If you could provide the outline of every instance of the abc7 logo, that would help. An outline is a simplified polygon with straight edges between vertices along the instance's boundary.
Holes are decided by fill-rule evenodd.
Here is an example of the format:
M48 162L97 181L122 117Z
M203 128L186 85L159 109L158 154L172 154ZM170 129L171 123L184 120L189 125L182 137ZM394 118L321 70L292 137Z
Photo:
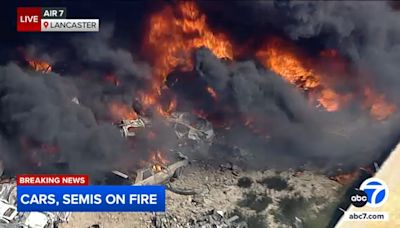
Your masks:
M378 207L384 204L388 197L389 192L388 189L387 185L381 180L376 178L369 178L362 183L359 190L355 190L350 196L350 200L352 204L356 207L362 207L366 205L370 206L371 207Z
M364 191L360 190L356 190L351 194L350 199L351 203L356 207L362 207L366 205L368 201L368 197L366 193Z

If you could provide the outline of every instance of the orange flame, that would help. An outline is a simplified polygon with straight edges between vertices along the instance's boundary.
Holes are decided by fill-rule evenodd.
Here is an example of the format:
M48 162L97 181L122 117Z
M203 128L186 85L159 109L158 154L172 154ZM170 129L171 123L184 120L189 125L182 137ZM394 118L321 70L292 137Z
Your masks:
M52 71L52 66L47 62L43 60L33 59L26 59L26 60L31 67L36 71L44 73L48 73Z
M199 11L195 2L189 1L181 1L174 10L169 6L161 11L151 16L150 21L150 29L146 40L147 48L154 52L156 58L154 61L155 75L164 81L166 77L174 68L178 66L185 70L191 70L192 66L191 57L191 53L194 48L207 47L219 58L233 58L232 46L226 37L222 34L216 34L212 32L206 23L206 16Z
M211 87L209 86L207 87L207 91L211 96L211 98L212 96L215 101L218 97L217 96L217 95L216 91Z
M331 89L330 88L326 88L322 90L321 91L319 95L321 96L316 100L328 111L331 112L339 110L340 106L340 104L347 103L350 99L352 97L351 94L342 95L337 93Z
M150 93L144 94L146 93L141 93L139 94L141 102L142 105L146 108L153 107L158 114L165 117L168 116L176 109L177 105L177 101L176 97L175 97L169 101L168 107L164 108L163 107L159 102L158 97L159 99L159 95L157 94L153 94L149 92Z
M127 119L132 120L139 118L138 117L135 111L133 110L128 106L124 104L117 102L113 102L109 104L109 109L113 119L118 121L123 119Z
M146 95L142 95L142 102L147 106L152 106L156 105L155 109L162 115L166 115L172 111L176 106L176 100L171 102L166 111L158 104L161 93L161 88L169 73L176 68L187 71L192 70L193 66L191 55L194 48L207 47L219 58L233 59L232 46L226 37L222 34L217 34L212 32L206 23L206 18L204 14L200 13L195 2L189 1L183 1L178 3L175 8L168 6L150 17L148 34L145 39L145 52L153 56L153 66L155 78L152 82L150 91L146 91Z
M168 164L169 162L169 160L165 158L165 157L161 151L159 150L157 150L152 152L150 157L150 161L154 163L160 163L164 165Z
M339 93L333 89L333 82L329 82L323 79L323 74L319 72L316 68L312 66L312 60L300 55L300 51L288 42L278 38L273 38L264 44L264 46L256 53L256 57L268 68L284 78L287 81L302 89L312 91L309 93L311 102L317 101L319 106L323 107L328 111L332 112L338 110L349 102L353 98L353 94L343 94ZM378 120L382 120L390 116L396 110L396 106L386 101L384 95L380 95L373 91L369 87L363 91L365 99L364 105L369 111L371 116ZM331 64L335 64L336 68L343 70L345 69L345 62L340 60L337 50L329 49L321 52L319 56L329 58Z
M145 52L152 56L155 78L151 83L151 89L142 95L142 103L148 107L152 107L163 116L168 115L176 105L171 105L165 110L159 103L163 84L170 72L177 68L186 71L192 70L193 66L191 55L194 48L207 47L219 58L233 59L233 46L227 37L221 33L213 33L206 22L206 16L200 12L195 2L191 1L178 2L176 7L168 6L150 16L149 27L144 44ZM287 81L306 91L312 104L319 106L330 112L337 111L351 101L355 96L348 93L344 94L337 91L335 87L338 77L326 77L322 70L315 66L318 61L301 54L301 50L285 40L276 37L266 41L260 49L256 52L256 56L264 66L270 69L282 77ZM379 120L385 119L395 110L395 106L385 100L384 96L368 92L364 94L365 104L373 117ZM320 57L327 61L330 66L345 73L347 63L340 57L338 51L333 49L328 49L320 52ZM219 98L213 87L206 87L207 92L215 99Z
M378 120L383 120L387 118L393 113L394 113L397 109L395 105L386 101L385 96L381 94L378 94L370 88L365 86L364 90L364 94L365 98L364 103L364 107L368 108L372 117Z
M145 107L151 106L155 104L156 104L157 100L156 101L157 97L151 94L139 93L141 94L139 94L142 105L147 106Z
M284 78L287 81L302 89L312 91L311 98L315 99L318 103L328 111L336 111L350 99L349 95L343 95L339 94L327 86L322 79L322 75L314 68L310 67L311 61L300 55L300 51L293 46L281 39L277 38L273 38L266 43L256 54L257 58L268 68ZM320 54L324 56L336 56L336 51L330 50Z
M168 113L170 113L175 110L177 106L177 102L176 98L175 98L171 100L168 107L166 111Z
M152 151L150 158L150 163L152 164L152 168L155 173L162 171L163 166L167 165L169 162L169 160L165 158L165 157L161 151L157 150L153 152Z
M296 53L300 53L295 48L282 40L277 38L273 38L264 45L256 54L256 55L265 66L281 76L286 80L291 83L297 86L306 90L314 88L320 85L321 77L312 69L306 66L306 65Z

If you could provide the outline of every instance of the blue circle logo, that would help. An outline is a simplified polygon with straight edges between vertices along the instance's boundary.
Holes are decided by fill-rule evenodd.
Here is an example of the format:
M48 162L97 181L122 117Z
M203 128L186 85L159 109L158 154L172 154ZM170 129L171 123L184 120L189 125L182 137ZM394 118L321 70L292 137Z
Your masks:
M388 187L385 182L377 178L370 178L366 180L361 184L360 189L361 190L365 192L368 198L367 205L371 207L379 207L383 205L387 199L389 195L389 191Z

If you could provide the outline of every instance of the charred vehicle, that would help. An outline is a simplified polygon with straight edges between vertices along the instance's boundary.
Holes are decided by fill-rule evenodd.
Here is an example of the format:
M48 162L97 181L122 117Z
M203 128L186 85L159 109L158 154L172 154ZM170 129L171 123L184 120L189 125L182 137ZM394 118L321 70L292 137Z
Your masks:
M154 185L167 183L172 178L178 178L182 174L184 169L189 163L189 161L187 157L179 153L178 154L178 160L174 162L169 164L155 163L148 166L144 168L131 172L126 172L130 174L115 170L112 173L124 179L133 185Z
M205 119L198 117L186 112L175 112L166 118L166 120L170 126L174 128L177 138L183 140L188 139L196 141L212 142L214 136L214 132L212 124ZM133 120L123 120L119 123L115 125L120 129L122 136L127 137L135 136L137 131L138 131L142 128L145 128L151 126L151 121L144 117L140 117Z
M122 135L122 136L127 137L135 136L137 134L135 133L138 129L147 127L149 124L149 120L142 118L137 118L139 119L131 120L121 120L121 122L115 125L119 128Z
M214 131L211 123L204 119L197 116L191 115L190 113L182 112L173 112L167 119L172 126L175 130L176 136L180 139L188 139L196 141L212 142L214 135Z
M188 113L182 112L175 112L166 118L167 124L174 130L178 143L174 148L171 148L172 151L182 151L184 147L189 145L190 150L196 150L205 145L210 145L214 137L214 131L211 123L206 120ZM172 178L177 178L182 174L184 167L189 164L189 160L187 156L179 152L175 153L177 157L174 161L176 162L156 161L148 162L148 165L141 169L133 171L125 171L115 170L111 172L123 179L123 181L113 180L109 183L127 184L130 183L134 185L153 185L166 183ZM131 120L123 120L116 125L120 130L123 137L129 138L137 135L139 131L145 128L151 127L151 121L144 117L139 116L137 119ZM115 179L112 176L111 179Z

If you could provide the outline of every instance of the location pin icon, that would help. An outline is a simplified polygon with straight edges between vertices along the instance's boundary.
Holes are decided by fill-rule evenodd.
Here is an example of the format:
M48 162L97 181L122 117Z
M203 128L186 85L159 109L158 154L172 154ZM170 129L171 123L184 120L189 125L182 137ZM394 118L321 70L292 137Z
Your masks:
M48 26L48 22L44 22L44 27L47 28Z

